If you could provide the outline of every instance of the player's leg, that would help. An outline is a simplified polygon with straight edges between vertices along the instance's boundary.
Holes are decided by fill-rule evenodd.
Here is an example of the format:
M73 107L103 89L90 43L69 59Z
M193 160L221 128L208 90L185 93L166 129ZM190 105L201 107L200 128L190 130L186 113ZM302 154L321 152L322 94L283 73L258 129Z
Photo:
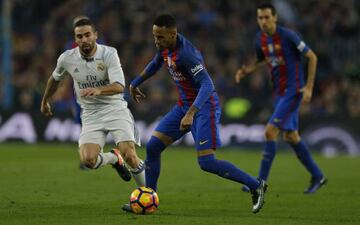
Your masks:
M79 151L80 159L81 163L85 165L88 168L93 169L97 169L105 165L110 164L114 164L118 159L116 155L110 152L105 153L101 150L105 144L106 135L103 131L95 129L90 129L86 124L83 125L79 140Z
M269 175L272 164L276 154L276 142L278 135L280 131L277 127L270 123L268 123L265 128L265 133L264 131L265 139L265 146L263 152L262 159L260 165L259 173L258 177L263 180L267 180Z
M263 153L263 157L260 165L259 176L260 179L267 180L270 172L271 168L276 152L276 141L280 130L288 130L293 125L293 121L291 116L298 108L300 104L301 100L301 95L292 94L294 95L277 96L275 100L275 108L274 112L269 120L267 125L265 129L265 140L266 138L265 147Z
M221 112L220 108L213 108L210 105L208 109L203 107L196 115L191 130L191 132L194 138L198 156L198 162L201 169L207 172L215 174L221 177L247 185L250 188L253 199L253 212L256 213L260 210L264 203L264 196L267 186L264 181L260 181L243 171L233 164L225 160L220 160L215 158L215 149L221 146L219 131L220 124L219 124Z
M85 165L88 169L97 169L103 166L110 164L119 168L118 170L121 171L121 178L126 181L128 181L132 178L130 174L124 163L121 163L123 160L120 155L113 152L103 153L102 148L105 144L106 137L105 132L98 130L88 130L86 124L82 130L79 141L79 152L81 164Z
M113 165L117 163L118 161L122 162L124 160L118 155L113 151L105 153L104 153L98 144L88 143L81 145L79 151L81 163L87 167L88 168L93 169L97 169L101 167L109 164Z
M132 141L120 141L117 145L118 148L122 157L130 169L130 171L136 182L139 187L141 186L145 186L145 166L143 161L138 157L136 152L135 143Z
M199 112L195 115L192 127L191 128L191 132L193 136L198 156L198 162L202 170L219 175L219 176L248 185L252 189L256 189L259 185L259 181L242 171L231 163L224 160L219 160L215 158L215 149L221 146L220 133L220 123L221 109L212 105L204 105Z
M160 172L160 155L167 145L163 144L170 142L170 138L160 132L154 131L149 141L146 146L146 152L147 150L145 165L141 160L141 165L143 165L142 171L144 171L146 175L144 178L143 185L140 186L146 186L151 188L157 191L157 182ZM129 203L122 205L122 210L129 212L133 212L131 207ZM136 176L136 170L133 173L135 179L137 179ZM121 150L122 148L120 145L119 147ZM128 156L124 156L125 159ZM136 165L135 161L133 165ZM143 174L143 172L140 173Z
M164 134L157 131L154 131L149 141L146 146L146 162L145 160L146 168L146 187L150 187L156 191L157 189L157 182L160 175L161 161L161 154L162 152L165 148L173 143L173 139L170 137Z
M79 146L79 154L81 163L85 165L87 168L91 169L95 169L99 168L101 163L99 162L102 160L98 160L99 154L101 150L101 148L98 144L92 143L84 143Z
M273 161L275 157L277 148L276 143L278 135L279 135L280 129L270 122L275 119L277 122L278 113L276 109L279 107L279 101L275 101L275 111L274 113L267 124L265 128L264 134L265 138L265 145L263 150L262 159L260 163L260 166L258 175L258 179L267 181ZM242 191L249 192L250 190L248 186L244 186Z
M163 117L155 129L149 141L146 146L146 159L145 163L146 165L146 186L150 187L155 190L157 190L157 185L158 179L160 175L161 161L161 154L164 149L182 136L187 133L179 130L181 118L183 117L184 113L179 106L175 106Z
M204 171L218 175L223 178L231 180L247 185L250 189L255 190L259 187L260 183L257 179L246 173L237 167L233 164L225 160L216 159L215 154L215 150L211 149L207 149L203 150L198 150L198 161L200 168Z
M161 161L161 154L165 148L181 137L186 133L179 130L181 118L183 117L184 113L179 106L175 106L162 118L156 128L146 146L146 158L145 162L146 180L146 186L151 188L157 191L157 185L158 179L160 175ZM123 211L132 212L130 204L126 204L122 206Z
M137 155L136 151L135 144L140 145L140 138L137 131L133 117L129 109L110 108L108 114L110 114L109 117L103 118L104 128L109 131L115 142L122 157L128 166L138 186L145 186L145 167L144 163ZM120 172L116 166L115 168L121 176L121 170Z
M262 207L264 203L264 195L267 189L267 185L264 180L258 180L240 169L233 164L225 160L220 160L215 158L215 150L211 149L207 149L203 150L198 150L198 162L201 169L207 172L219 175L221 177L241 183L245 185L250 188L250 192L252 197L252 202L253 206L252 208L252 212L255 213L259 212Z
M293 130L295 131L288 131L284 132L283 136L284 140L290 144L290 145L294 150L299 160L310 173L312 177L311 180L310 185L305 191L305 193L313 193L315 192L327 181L322 172L313 159L308 148L302 140L297 130Z

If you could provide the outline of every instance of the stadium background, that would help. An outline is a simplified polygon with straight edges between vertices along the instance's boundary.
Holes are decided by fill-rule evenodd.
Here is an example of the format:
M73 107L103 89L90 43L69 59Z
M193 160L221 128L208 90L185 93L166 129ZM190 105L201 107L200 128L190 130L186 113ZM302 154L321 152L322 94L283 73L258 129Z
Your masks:
M59 134L45 134L50 122L39 114L40 102L47 80L55 66L58 55L65 50L74 46L72 32L72 19L79 15L87 15L95 21L100 37L98 42L108 44L117 48L128 83L140 72L155 53L151 29L151 22L157 14L165 12L175 15L178 21L179 31L189 38L203 53L207 68L211 75L221 99L223 111L222 124L227 127L222 134L226 145L249 146L253 144L258 148L262 142L262 129L272 111L271 87L266 69L252 75L238 86L234 84L233 75L240 65L254 60L254 36L257 31L256 16L254 8L259 1L196 1L129 1L107 0L102 1L16 0L14 1L2 1L2 29L1 80L0 141L16 139L29 140L33 142L46 140L77 141L78 127L68 121L64 124L64 118L71 118L74 111L74 102L71 81L67 80L54 97L54 109L58 118L63 118L60 122L56 120L54 127L62 125L62 129L55 129ZM312 103L301 107L301 131L309 144L330 155L339 152L359 154L360 106L360 65L358 57L360 50L360 2L355 0L335 1L295 1L273 0L278 11L280 23L300 31L305 40L318 55L319 61ZM136 106L128 97L130 107L143 132L141 141L146 142L150 134L153 123L171 107L177 99L177 94L164 68L160 73L144 85L148 100ZM24 112L31 117L34 128L22 128L24 114L14 117L16 112ZM6 122L16 121L20 126ZM11 7L6 7L7 2L11 3ZM35 130L32 135L29 130Z
M237 87L233 81L233 75L239 66L254 59L255 53L253 40L257 29L255 7L259 1L206 0L127 0L0 0L0 74L0 225L85 224L249 224L307 224L359 224L359 161L360 157L348 157L359 155L360 125L360 0L308 0L272 0L278 10L280 23L298 30L306 41L318 55L319 61L315 87L312 103L301 107L301 130L317 161L329 179L329 184L314 196L303 196L302 191L308 184L309 177L287 145L282 144L273 167L265 207L260 214L253 216L250 212L250 197L240 191L239 185L202 172L198 167L193 149L184 145L191 145L191 138L187 137L179 146L171 148L164 153L159 190L161 211L150 217L137 217L122 213L119 208L128 198L135 184L121 182L109 166L88 173L78 169L77 142L80 127L73 119L74 102L71 83L68 79L54 97L55 117L51 119L43 117L39 111L41 97L47 80L55 66L58 54L73 46L72 19L79 15L87 15L95 21L101 42L117 48L128 83L145 65L155 52L151 30L151 24L155 16L164 12L174 14L178 21L179 31L191 40L202 52L221 99L223 131L221 135L226 147L216 153L219 158L227 159L254 175L257 171L263 144L263 127L271 112L270 85L267 70L259 71L246 79ZM142 142L146 143L156 120L168 110L177 98L166 70L162 71L144 86L148 100L139 105L128 101L142 135ZM138 153L144 159L145 153L144 148L139 148Z

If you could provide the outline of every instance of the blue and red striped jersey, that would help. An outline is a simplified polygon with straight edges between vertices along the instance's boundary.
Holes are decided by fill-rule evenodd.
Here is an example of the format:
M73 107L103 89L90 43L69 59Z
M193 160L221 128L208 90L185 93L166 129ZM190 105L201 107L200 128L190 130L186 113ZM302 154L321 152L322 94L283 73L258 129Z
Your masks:
M164 63L176 85L179 97L177 104L186 107L190 107L194 102L199 92L201 86L200 81L204 79L204 75L212 82L210 76L206 70L203 58L200 52L185 37L178 33L177 38L177 44L175 50L166 49L158 51L152 61L147 66L144 71L148 74L151 75L158 71ZM214 89L211 95L204 103L214 104L214 101L219 101L215 90Z
M277 26L275 34L270 36L263 32L256 33L256 51L258 60L268 60L268 66L271 72L271 79L273 83L273 89L276 95L281 95L297 93L304 85L304 73L301 61L301 56L307 52L309 48L297 33L291 30L281 26Z

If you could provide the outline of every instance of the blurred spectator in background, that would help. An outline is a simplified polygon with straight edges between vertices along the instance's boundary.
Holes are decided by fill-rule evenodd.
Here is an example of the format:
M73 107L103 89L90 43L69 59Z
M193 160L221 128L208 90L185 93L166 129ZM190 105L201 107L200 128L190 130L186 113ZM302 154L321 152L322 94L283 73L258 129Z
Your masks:
M13 24L13 85L16 92L13 101L14 110L37 110L39 106L39 95L43 92L48 76L55 65L57 55L71 46L73 33L69 32L73 22L68 19L80 15L86 15L94 19L101 34L101 42L117 47L127 80L131 80L142 69L138 66L150 60L154 49L150 29L146 24L151 21L160 13L170 13L179 19L179 29L197 46L207 60L207 68L213 79L223 105L234 96L240 96L250 101L250 107L243 117L244 119L265 122L268 115L262 109L271 108L271 102L264 99L264 92L269 93L271 87L260 73L238 87L234 86L232 75L239 66L239 62L248 62L255 58L252 50L255 44L253 38L256 32L255 8L260 1L245 0L241 1L219 0L159 0L129 1L107 0L100 1L92 0L33 0L13 0L12 20ZM297 0L272 0L279 12L280 23L298 30L311 48L318 53L318 71L312 104L302 108L301 114L312 117L329 116L340 118L360 118L359 100L360 96L360 64L358 58L360 50L360 1L352 0L337 1L333 0L324 1L320 0L301 1ZM168 110L164 102L173 102L176 95L174 88L169 81L158 76L149 81L144 87L150 89L146 93L152 93L147 104L131 108L136 118L154 119ZM59 93L56 98L57 111L70 111L69 103L71 90L63 90L63 94ZM224 113L223 121L232 120ZM164 69L161 76L168 76Z

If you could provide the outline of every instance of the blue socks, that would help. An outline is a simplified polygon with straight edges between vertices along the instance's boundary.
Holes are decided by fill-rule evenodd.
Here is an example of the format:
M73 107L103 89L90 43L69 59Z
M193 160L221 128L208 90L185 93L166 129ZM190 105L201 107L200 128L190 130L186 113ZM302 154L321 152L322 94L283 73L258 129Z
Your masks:
M308 149L302 140L296 144L293 144L289 143L295 151L295 152L297 156L301 162L311 174L312 176L318 178L323 176L323 175L321 171L312 158Z
M258 180L239 169L234 165L229 162L223 160L219 160L215 159L215 156L211 154L211 155L202 156L198 157L198 162L202 170L218 175L224 178L238 182L244 184L253 190L257 189L260 184ZM146 186L151 188L157 191L157 181L159 177L160 173L161 162L161 153L166 147L162 141L156 137L152 136L146 146L146 159L145 163L146 181Z
M260 184L258 180L239 169L234 165L227 161L215 159L215 157L212 153L211 155L207 155L198 157L198 162L202 170L215 174L216 174L224 178L232 180L244 184L253 190L257 189L259 185Z
M263 157L261 162L259 174L259 178L266 181L269 175L272 163L276 153L276 145L275 141L266 141L265 148L263 153Z
M312 177L323 177L322 173L316 164L313 160L308 149L302 140L296 144L289 143L295 151L296 154L299 160L312 175ZM260 167L259 176L260 179L267 180L269 175L272 163L276 153L276 145L275 141L266 141L263 157Z
M146 186L151 188L155 190L156 192L157 188L157 181L159 177L160 173L161 159L161 153L166 147L162 141L156 137L152 136L146 146L146 153L145 168Z

